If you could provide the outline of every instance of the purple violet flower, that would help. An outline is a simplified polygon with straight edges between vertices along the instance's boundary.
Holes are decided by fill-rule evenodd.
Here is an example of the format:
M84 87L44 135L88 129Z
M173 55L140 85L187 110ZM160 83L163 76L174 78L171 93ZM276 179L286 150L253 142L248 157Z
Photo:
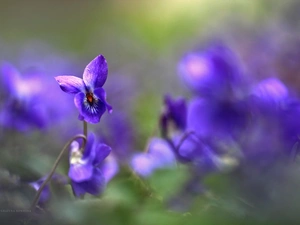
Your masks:
M74 195L77 197L81 196L87 193L94 195L99 195L103 190L108 180L111 179L111 173L105 172L102 168L104 159L109 155L111 151L110 147L104 144L95 142L93 133L88 138L87 145L85 148L83 155L79 148L79 143L76 141L73 142L71 146L70 155L69 162L70 160L70 168L68 174L71 180L71 183ZM105 174L109 175L106 179Z
M214 136L225 137L235 137L239 135L241 131L246 128L247 122L249 116L248 105L248 101L214 101L210 99L200 98L195 98L190 101L188 106L187 125L187 131L194 131L200 137L210 137Z
M88 64L84 70L83 75L83 79L73 76L60 76L54 77L59 84L61 89L66 93L75 94L74 102L76 107L79 111L79 119L91 123L98 123L101 117L105 111L107 109L110 114L112 112L112 108L106 101L106 92L102 87L107 79L108 69L107 62L103 55L99 55Z
M163 135L163 136L167 135L169 122L173 122L178 130L185 130L186 126L186 122L187 110L186 102L184 98L180 98L173 100L170 95L165 95L164 100L165 108L161 116L160 120L160 124Z
M216 44L210 46L202 51L197 51L186 54L180 62L178 68L178 72L180 76L190 89L194 91L195 93L205 97L212 97L218 99L234 95L238 96L243 88L243 81L238 63L237 57L225 46L221 44Z
M42 89L43 85L41 80L39 74L26 74L26 76L22 76L11 64L7 63L2 63L1 68L1 75L0 79L3 86L5 102L2 106L3 110L1 110L0 115L0 123L2 126L15 128L20 131L27 131L33 128L43 128L46 126L47 120L45 108L43 104L42 97Z
M289 96L287 87L279 80L276 78L269 78L262 81L255 86L252 91L251 96L255 102L256 105L261 107L263 109L269 110L273 111L275 109L279 109L285 102L288 98Z
M43 205L47 203L51 197L51 194L49 184L47 184L42 191L40 197L38 204L41 205ZM67 183L67 179L63 176L59 174L55 173L53 175L51 180L60 184L66 185ZM46 180L48 175L45 176L36 181L29 183L29 185L35 189L37 192L41 186L45 180Z
M174 166L176 161L175 157L168 143L162 139L158 138L153 138L150 143L149 146L149 151L146 153L138 153L134 155L131 161L131 166L136 173L144 177L150 176L155 170Z

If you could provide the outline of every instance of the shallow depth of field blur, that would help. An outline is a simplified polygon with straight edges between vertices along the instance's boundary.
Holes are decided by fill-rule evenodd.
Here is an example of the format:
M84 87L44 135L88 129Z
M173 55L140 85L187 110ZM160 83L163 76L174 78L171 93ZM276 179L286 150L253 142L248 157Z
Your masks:
M229 0L173 0L137 1L133 0L91 1L0 1L0 61L11 63L22 75L33 74L41 79L32 85L39 91L37 102L48 104L43 113L47 119L46 125L41 128L35 126L18 129L16 124L33 116L18 118L18 112L8 113L14 117L8 124L0 120L0 224L31 224L126 224L130 225L185 224L294 224L300 221L300 162L298 158L298 140L294 141L286 152L292 152L292 159L278 160L275 164L269 165L268 157L274 157L271 149L257 156L267 160L256 159L261 162L258 166L250 160L251 166L244 166L244 159L228 156L224 170L207 173L201 171L194 178L189 165L177 162L171 167L161 167L147 177L131 171L132 156L147 150L150 139L160 137L160 116L164 108L164 95L168 94L175 98L182 96L188 102L196 96L179 74L179 64L186 53L208 48L212 43L221 43L235 54L246 82L252 83L250 89L266 78L275 77L286 86L290 95L297 99L300 93L300 2L296 0L277 1ZM49 173L56 158L63 147L74 135L82 133L82 123L78 118L78 112L73 101L74 96L63 92L53 77L60 75L72 75L81 77L85 66L99 54L105 55L109 70L107 80L104 86L108 102L113 106L113 114L105 113L98 124L88 124L88 132L94 132L100 140L113 148L109 159L115 161L119 168L99 196L86 195L82 200L74 197L70 185L57 187L53 184L51 198L39 213L27 211L37 192L28 184L41 178ZM257 121L258 125L265 126L253 135L253 129L244 130L239 140L243 138L248 140L246 145L251 151L264 145L269 148L284 146L275 134L286 128L273 126L273 122ZM7 109L7 102L11 97L0 78L0 113ZM65 154L56 172L67 177L69 166L68 154ZM293 127L300 125L299 111L288 118ZM256 134L260 140L268 140L256 143ZM232 149L241 142L232 143ZM191 180L196 183L189 187ZM17 106L11 110L19 110Z

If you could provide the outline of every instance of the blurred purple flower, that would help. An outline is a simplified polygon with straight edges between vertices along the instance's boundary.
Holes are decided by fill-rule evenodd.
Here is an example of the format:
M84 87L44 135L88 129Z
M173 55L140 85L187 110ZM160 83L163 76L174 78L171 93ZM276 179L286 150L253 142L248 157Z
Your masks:
M106 92L102 87L107 79L108 69L107 63L105 58L101 55L99 55L88 64L84 70L83 75L83 79L73 76L59 76L55 77L56 81L59 83L60 87L63 91L67 93L76 94L74 100L75 105L79 111L79 119L91 123L98 123L101 117L106 110L106 109L110 112L112 112L112 108L106 101Z
M99 195L103 190L108 180L111 179L112 173L114 171L110 172L109 171L107 166L105 170L106 172L104 173L102 168L104 160L111 152L111 148L105 144L99 143L94 140L94 135L90 133L83 155L79 148L79 143L76 141L73 142L71 146L70 155L69 162L70 160L70 168L68 174L71 180L71 183L74 195L77 197L81 196L87 193L94 195ZM107 175L107 177L104 176Z
M138 153L133 156L131 162L131 166L136 173L144 177L150 176L155 170L174 166L176 161L173 153L168 143L162 139L157 138L153 138L150 143L148 148L148 152L146 153Z
M113 148L114 155L120 163L127 163L129 157L132 150L134 137L133 125L131 123L131 119L129 115L122 111L117 112L110 116L105 117L102 122L102 126L96 128L97 133L102 137L105 142ZM105 126L105 129L102 127Z
M287 100L289 96L288 95L288 90L286 86L279 80L276 78L269 78L262 81L255 86L252 91L251 96L255 102L256 105L262 109L268 110L272 110L272 111L276 109L282 108L284 104Z
M51 197L51 194L49 184L47 184L42 191L40 197L38 204L41 205L43 205L47 203ZM63 176L59 174L55 173L52 177L51 180L59 184L66 185L67 183L67 179ZM29 185L35 189L37 192L41 186L45 180L46 180L48 175L47 175L36 181L29 183Z
M164 102L165 108L163 112L162 113L160 120L160 126L162 133L163 136L166 136L170 122L173 122L176 128L180 130L185 130L186 126L186 122L187 110L186 102L184 98L180 98L173 100L170 95L166 95L164 98Z
M179 75L192 91L196 92L195 93L205 97L212 97L218 99L226 98L233 95L239 95L243 85L243 81L240 70L237 58L228 48L221 44L215 44L202 51L191 52L186 54L180 62L178 68Z
M1 80L3 85L4 93L4 104L2 105L2 109L0 113L0 125L7 127L12 127L20 131L27 131L33 128L45 128L47 121L46 111L43 105L43 96L41 92L44 86L42 81L40 78L40 74L32 73L22 77L20 73L9 63L2 63L1 68Z
M104 160L103 164L101 168L103 175L105 179L105 183L107 184L118 172L119 170L119 166L117 161L115 157L111 155L110 155Z
M215 101L211 99L199 98L196 97L190 101L188 105L187 122L187 131L194 131L200 137L208 137L212 136L227 137L235 137L240 134L241 131L246 128L247 123L249 115L249 106L247 101Z

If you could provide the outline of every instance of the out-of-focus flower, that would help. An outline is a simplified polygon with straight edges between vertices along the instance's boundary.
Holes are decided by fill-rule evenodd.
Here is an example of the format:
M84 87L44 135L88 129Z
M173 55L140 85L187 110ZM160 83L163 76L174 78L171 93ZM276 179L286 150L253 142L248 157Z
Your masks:
M228 137L237 136L246 126L249 115L249 107L247 101L232 101L228 100L220 101L214 101L213 99L196 97L191 100L188 104L187 117L187 131L193 131L201 137Z
M1 68L1 78L3 86L4 92L4 98L5 102L2 106L2 109L0 113L0 122L2 126L15 128L20 131L27 131L33 128L45 128L47 121L46 111L43 102L42 89L44 86L40 78L40 74L31 73L26 76L22 76L11 64L7 63L2 63Z
M165 106L160 119L160 126L163 136L165 136L168 131L168 129L170 122L174 122L173 123L177 129L181 130L185 130L186 126L186 122L187 110L186 102L184 98L180 98L173 100L170 95L166 95L164 98L164 102Z
M266 108L267 107L272 110L276 109L274 108L282 107L285 101L287 100L288 96L288 90L284 84L279 80L276 78L269 78L262 81L254 87L252 92L252 96L254 96L256 100L256 104L261 104L261 108L262 107Z
M43 205L47 203L51 197L50 187L49 184L47 184L42 191L40 197L38 204L41 205ZM55 173L50 180L60 184L65 185L67 184L67 179L63 176L59 174ZM47 175L36 181L29 183L29 185L35 189L37 192L41 186L46 179L47 179Z
M56 81L59 83L60 87L63 91L67 93L76 94L74 100L75 105L79 111L79 119L91 123L98 123L101 117L106 110L106 109L110 112L112 112L112 108L106 101L106 92L102 87L107 79L108 69L107 63L105 58L101 55L99 55L88 64L84 70L83 75L83 79L73 76L59 76L55 77Z
M105 179L105 183L107 184L118 172L119 171L119 167L118 163L116 159L113 155L110 154L104 161L101 168L103 175Z
M88 138L87 145L85 148L84 153L81 152L79 148L79 143L76 141L73 142L71 146L70 155L69 162L70 160L70 168L68 174L71 180L71 183L74 195L77 197L81 196L87 193L94 195L99 195L103 191L107 181L112 178L111 172L109 172L107 166L104 174L102 168L104 160L111 152L111 148L106 145L101 143L97 143L94 139L94 135L90 134ZM107 178L104 176L107 175Z
M202 51L191 52L185 55L179 64L178 69L179 75L192 91L196 92L195 93L205 97L212 97L217 99L221 99L226 98L233 95L239 95L242 88L243 81L240 70L237 58L229 49L222 44L215 44Z
M176 161L173 153L168 143L162 139L157 138L153 138L150 143L148 148L148 152L146 153L138 153L134 155L131 162L131 166L136 173L142 176L146 177L151 175L156 169L160 169L174 166Z

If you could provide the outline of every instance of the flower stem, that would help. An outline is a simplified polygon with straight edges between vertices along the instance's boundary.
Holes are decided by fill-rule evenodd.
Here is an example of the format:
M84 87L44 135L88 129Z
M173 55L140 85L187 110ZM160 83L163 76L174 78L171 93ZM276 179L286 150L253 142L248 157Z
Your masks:
M87 122L85 121L83 121L83 133L86 138L87 138L87 128L88 130L87 126Z
M61 160L64 153L68 148L73 141L79 138L82 138L84 142L83 143L83 149L85 148L86 142L86 136L85 136L81 134L74 136L71 140L67 142L61 151L54 164L49 175L48 176L42 184L39 189L31 205L31 210L34 210L39 200L41 194L44 188L51 179L60 161Z
M87 140L87 128L88 130L87 126L87 122L85 121L83 121L83 133L85 137L84 142L85 142L81 148L80 147L80 151L83 155L83 151L84 152Z

